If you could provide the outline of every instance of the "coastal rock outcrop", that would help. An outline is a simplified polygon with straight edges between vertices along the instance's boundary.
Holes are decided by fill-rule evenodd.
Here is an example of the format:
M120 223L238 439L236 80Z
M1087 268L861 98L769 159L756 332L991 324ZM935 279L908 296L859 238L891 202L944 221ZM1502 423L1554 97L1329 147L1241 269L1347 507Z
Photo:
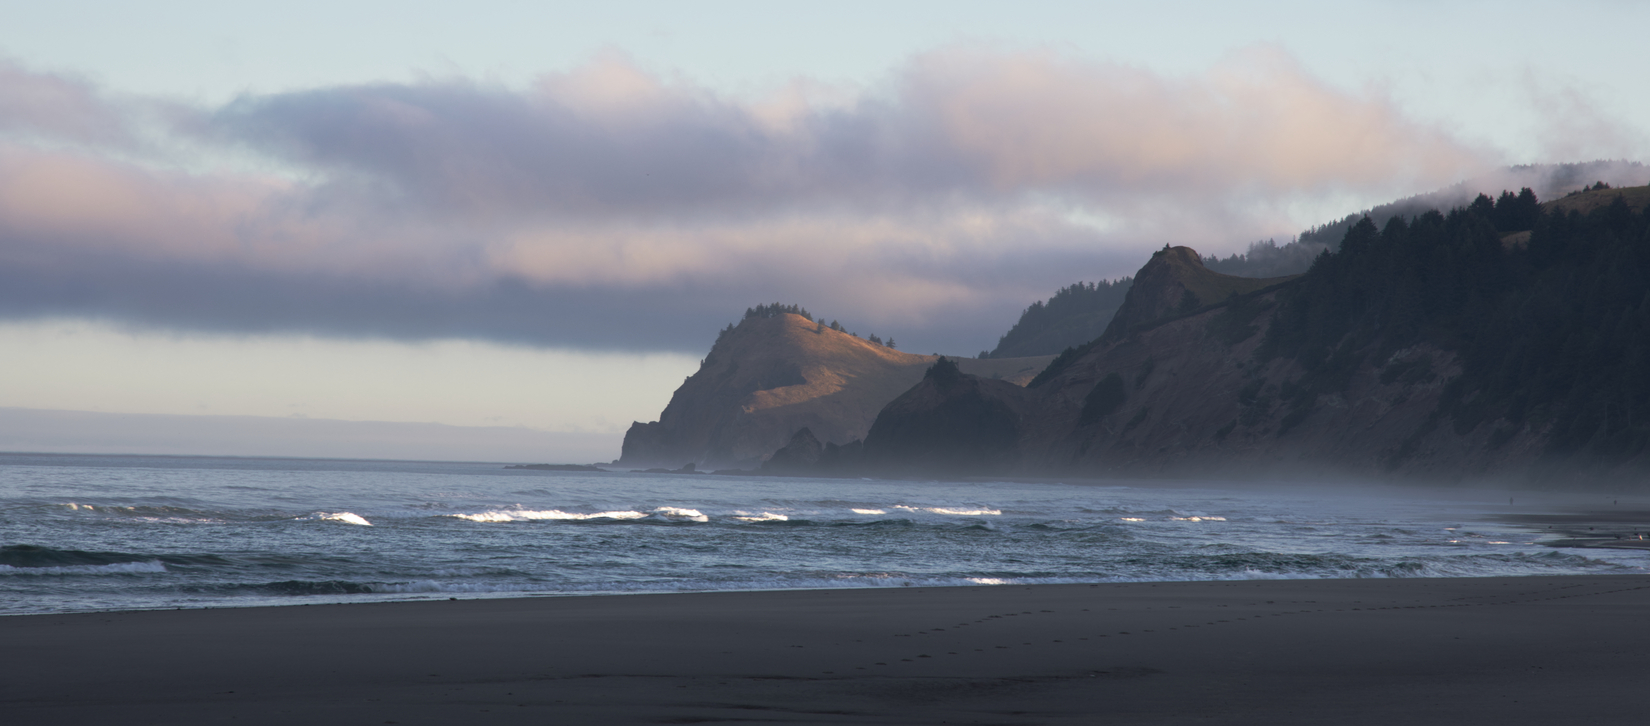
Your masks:
M655 424L635 424L626 440L626 458L755 460L788 444L768 469L775 472L971 476L1257 477L1531 481L1642 486L1650 466L1650 222L1650 187L1593 186L1538 206L1531 190L1477 198L1462 208L1391 217L1382 227L1366 217L1348 224L1339 245L1318 255L1306 274L1254 280L1214 273L1190 247L1165 247L1142 267L1104 335L1066 350L1047 363L909 356L793 316L748 321L729 331ZM1004 380L1004 370L1035 375L1024 388ZM1008 365L988 374L980 365Z
M796 432L788 443L770 456L761 466L761 470L766 473L789 474L811 472L819 468L825 451L824 446L812 433L810 429L804 427Z
M1414 346L1349 371L1344 389L1319 397L1301 393L1308 372L1297 360L1256 356L1269 326L1278 290L1135 331L1125 339L1098 344L1035 387L1039 410L1021 441L1022 473L1112 476L1315 476L1353 473L1423 477L1467 471L1490 472L1527 465L1532 455L1519 453L1524 441L1491 453L1484 444L1487 431L1463 438L1447 426L1436 426L1434 414L1447 383L1461 371L1457 356L1431 346Z
M1123 302L1101 336L1103 340L1117 340L1136 328L1153 324L1172 315L1190 313L1210 305L1223 304L1230 296L1251 293L1283 282L1293 278L1249 278L1222 274L1207 269L1198 253L1187 246L1167 247L1156 252L1137 274Z
M657 422L635 422L626 435L619 465L637 467L697 462L701 468L753 468L789 442L804 427L826 450L845 449L866 437L881 408L919 382L937 356L911 354L880 345L789 312L770 317L748 317L721 335L697 371L678 388ZM1053 357L971 360L962 362L970 371L1012 387L1030 381Z
M942 357L927 370L921 382L895 399L879 413L865 441L863 460L865 469L886 472L937 473L951 475L987 475L1008 471L1018 465L1019 440L1024 432L1028 413L1035 408L1034 396L1020 386L963 373L955 362Z

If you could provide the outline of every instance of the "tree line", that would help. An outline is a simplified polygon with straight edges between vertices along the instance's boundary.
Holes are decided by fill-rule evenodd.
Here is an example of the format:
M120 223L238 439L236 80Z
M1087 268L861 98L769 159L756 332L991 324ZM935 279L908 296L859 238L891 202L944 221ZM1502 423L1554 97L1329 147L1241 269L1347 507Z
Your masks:
M1431 375L1429 363L1394 355L1422 342L1458 354L1463 372L1446 385L1438 410L1412 441L1447 421L1462 436L1482 425L1494 425L1488 443L1496 448L1522 431L1547 432L1546 460L1554 464L1578 453L1618 461L1642 454L1650 445L1650 208L1635 213L1622 199L1591 212L1543 212L1534 193L1528 188L1493 199L1483 195L1446 213L1430 211L1411 218L1395 216L1379 227L1367 216L1349 228L1336 251L1321 253L1306 276L1284 292L1258 356L1294 358L1307 373L1284 393L1292 410L1285 423L1304 419L1320 395L1347 388L1352 371L1365 362L1383 368L1383 380ZM1530 231L1526 244L1503 244L1512 232Z
M769 304L761 304L746 309L742 320L775 318L787 314L798 315L812 322L816 322L816 333L829 329L847 334L857 338L858 334L850 331L836 320L831 320L829 324L825 323L823 317L817 320L809 311L797 304L786 304L776 302ZM874 334L869 334L866 341L892 349L897 346L892 336L885 340ZM719 333L716 343L719 343L736 328L732 323Z
M1099 335L1115 310L1120 307L1133 283L1133 277L1123 277L1115 280L1094 282L1078 282L1060 289L1046 301L1038 301L1027 307L1013 327L1001 337L995 349L981 352L979 358L1002 358L1051 354L1068 347L1081 344Z

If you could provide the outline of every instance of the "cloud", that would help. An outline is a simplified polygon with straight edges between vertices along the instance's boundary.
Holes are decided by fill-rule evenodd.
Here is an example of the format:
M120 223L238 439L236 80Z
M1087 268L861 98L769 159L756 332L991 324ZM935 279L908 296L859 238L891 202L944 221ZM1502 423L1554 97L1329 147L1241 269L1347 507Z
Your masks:
M675 76L646 72L616 53L518 89L463 78L331 87L243 97L216 108L167 107L164 146L262 161L278 173L178 171L201 166L137 161L91 146L118 141L140 114L87 84L4 66L21 81L1 94L0 194L0 316L72 315L229 332L290 330L343 336L468 337L593 348L702 350L714 330L756 301L792 300L865 331L954 352L987 346L1026 304L1071 281L1132 274L1148 250L1168 242L1231 248L1280 231L1280 209L1327 194L1399 194L1447 184L1488 165L1486 153L1407 119L1382 97L1330 88L1276 50L1241 53L1202 75L1179 77L1048 53L960 45L915 57L884 84L858 89L828 88L800 80L762 98L735 97ZM69 150L34 142L43 136L86 142Z
M1543 151L1551 158L1576 159L1630 157L1650 152L1650 133L1631 123L1632 115L1610 107L1618 105L1599 98L1599 91L1583 80L1574 78L1558 79L1549 78L1527 69L1522 76L1523 89L1537 126L1534 135Z
M1237 55L1199 78L1170 78L1125 65L1084 63L1047 53L1004 55L961 49L919 57L904 81L905 104L925 135L937 130L945 154L966 160L997 190L1053 189L1091 197L1120 193L1204 192L1225 193L1257 186L1271 190L1300 190L1324 185L1385 186L1396 180L1447 180L1484 163L1484 157L1437 130L1406 121L1384 98L1348 95L1314 79L1282 52L1261 48Z
M1384 188L1402 182L1453 180L1486 162L1483 154L1453 141L1443 132L1408 122L1384 99L1343 93L1311 78L1287 56L1266 48L1239 55L1201 77L1171 78L1127 66L1077 61L1048 53L1005 53L966 47L915 57L889 88L869 89L853 102L809 105L788 88L775 100L743 101L679 80L657 79L612 54L568 73L546 75L524 92L459 79L328 88L239 99L212 114L205 124L212 135L348 178L383 182L421 209L480 214L546 212L579 217L760 213L826 204L879 209L966 199L995 205L1028 194L1070 195L1090 204L1111 195L1194 191L1215 194L1255 188L1288 192L1325 185Z
M55 74L35 72L0 58L0 134L16 135L76 143L100 145L123 145L132 142L125 111L86 81Z

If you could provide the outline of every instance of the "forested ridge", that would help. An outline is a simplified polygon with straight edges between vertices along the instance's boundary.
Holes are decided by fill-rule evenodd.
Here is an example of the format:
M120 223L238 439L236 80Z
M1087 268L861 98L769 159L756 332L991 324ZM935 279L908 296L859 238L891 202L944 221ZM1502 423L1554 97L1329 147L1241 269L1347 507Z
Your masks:
M1213 255L1201 258L1206 269L1228 275L1256 278L1280 277L1304 273L1322 252L1336 250L1348 231L1366 217L1380 221L1394 217L1414 218L1426 212L1467 205L1473 201L1473 188L1494 189L1488 176L1384 204L1302 231L1295 239L1280 246L1274 239L1251 243L1245 252L1223 258ZM1025 309L1016 325L1000 339L996 348L980 356L996 358L1056 354L1068 348L1080 347L1104 331L1110 315L1121 306L1133 278L1126 277L1110 282L1078 283L1058 291L1045 303L1040 301ZM1618 183L1635 184L1646 177L1645 165L1634 162L1597 161L1582 163L1511 166L1496 174L1529 181L1534 190L1518 206L1528 215L1537 213L1533 202L1538 193L1556 197L1594 178L1617 179ZM1520 223L1496 222L1499 227L1528 230L1534 226L1533 218ZM1610 187L1609 183L1597 182L1570 195ZM1491 204L1500 207L1500 200L1491 200Z
M1379 228L1368 216L1349 227L1337 250L1319 255L1308 274L1284 291L1258 356L1294 358L1307 372L1284 393L1292 412L1285 425L1306 419L1320 396L1345 389L1353 372L1367 363L1383 370L1383 380L1433 377L1430 360L1398 355L1412 346L1426 344L1458 354L1463 371L1447 384L1437 410L1416 439L1445 424L1464 436L1481 426L1493 426L1492 449L1524 431L1545 436L1547 462L1555 464L1582 453L1608 464L1640 455L1650 443L1650 208L1634 211L1621 199L1588 213L1541 210L1533 193L1527 189L1492 200L1485 196L1447 213L1429 211L1409 219L1396 215ZM1521 231L1530 231L1526 244L1503 243ZM1395 461L1413 452L1400 450Z
M965 386L883 391L904 434L873 441L884 409L869 424L864 451L880 453L855 465L873 473L889 462L952 462L958 449L993 452L976 469L1043 475L1160 476L1199 475L1314 476L1337 472L1460 481L1477 477L1528 477L1532 480L1639 481L1650 464L1650 187L1593 186L1543 205L1530 188L1477 198L1448 210L1358 220L1299 277L1259 280L1230 277L1207 270L1193 250L1164 248L1131 279L1072 285L1026 311L1022 335L1048 331L1047 321L1093 313L1105 295L1129 295L1116 335L1100 335L1059 355L1021 388L973 373ZM836 325L785 321L796 341L830 340L844 350L868 350L824 334ZM752 329L807 310L777 303L746 311ZM664 436L664 416L627 434L627 452ZM792 378L747 374L752 390L769 391ZM1196 283L1206 277L1250 286L1207 290ZM744 356L768 354L763 340L746 336ZM707 372L701 398L718 401ZM1194 303L1177 307L1164 302L1176 294ZM882 362L898 353L878 350L870 359ZM734 458L761 454L767 440Z
M1132 276L1093 283L1079 282L1059 290L1045 302L1038 301L1027 307L1015 325L1002 337L994 350L980 353L980 358L1002 358L1047 355L1082 344L1099 336L1123 302L1133 282Z

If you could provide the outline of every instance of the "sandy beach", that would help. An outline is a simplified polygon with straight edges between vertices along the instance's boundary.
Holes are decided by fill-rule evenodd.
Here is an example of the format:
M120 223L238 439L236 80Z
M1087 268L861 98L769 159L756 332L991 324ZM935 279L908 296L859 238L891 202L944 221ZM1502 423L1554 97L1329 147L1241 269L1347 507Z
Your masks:
M0 710L7 724L877 723L881 724L1208 723L1230 724L1625 723L1643 720L1650 673L1650 579L1635 576L1267 581L758 592L428 601L342 605L0 617Z

